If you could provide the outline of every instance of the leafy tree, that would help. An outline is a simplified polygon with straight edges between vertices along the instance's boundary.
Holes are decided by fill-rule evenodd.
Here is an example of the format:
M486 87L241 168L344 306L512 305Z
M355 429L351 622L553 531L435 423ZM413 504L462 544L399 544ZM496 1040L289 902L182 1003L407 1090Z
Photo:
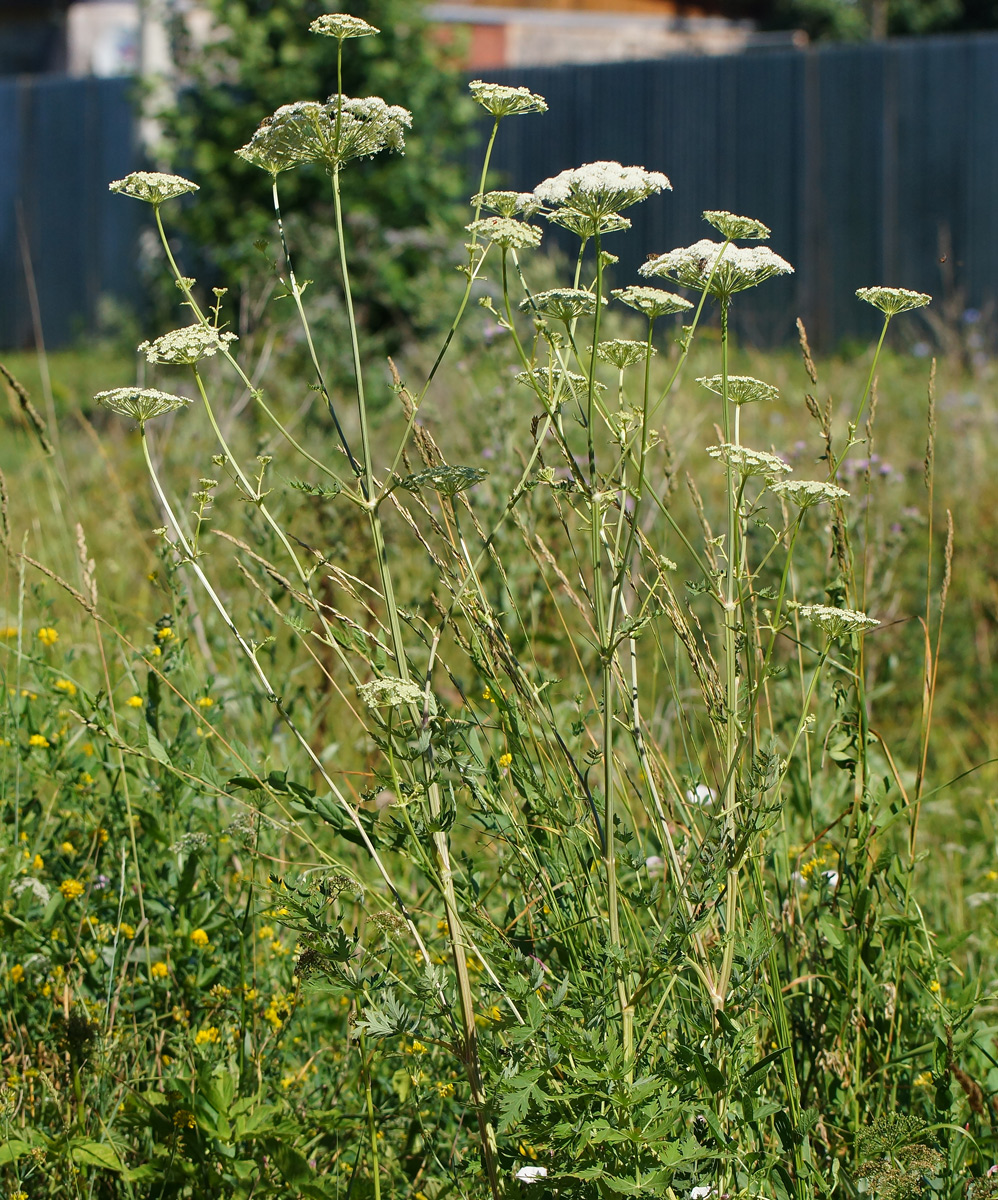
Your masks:
M440 292L441 275L427 275L443 243L459 240L464 202L470 191L463 162L475 115L452 51L434 37L413 0L356 0L350 10L382 30L380 37L355 40L343 64L343 92L355 96L380 95L413 111L413 128L406 138L406 155L385 155L343 173L344 208L350 215L351 254L361 321L367 333L390 351L397 350L407 335L432 322L432 294ZM208 44L195 45L182 25L173 28L174 55L187 82L164 121L172 168L197 180L202 189L181 217L189 251L227 281L260 279L277 252L270 179L233 153L278 106L300 99L324 99L337 91L335 41L308 33L309 22L330 7L321 0L204 0L214 25ZM307 167L281 175L281 209L288 219L298 275L314 279L313 287L330 297L328 308L335 315L335 249L329 179L315 168Z

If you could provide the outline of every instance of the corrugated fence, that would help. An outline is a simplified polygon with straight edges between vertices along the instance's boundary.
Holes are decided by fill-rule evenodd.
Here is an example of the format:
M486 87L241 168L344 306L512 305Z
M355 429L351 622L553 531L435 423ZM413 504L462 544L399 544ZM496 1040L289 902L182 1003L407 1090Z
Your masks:
M857 287L882 282L939 293L942 285L941 255L967 306L982 307L998 294L998 35L976 35L745 54L739 56L525 69L498 73L501 81L524 84L547 97L551 111L503 122L494 161L511 186L526 190L560 169L603 158L666 171L676 190L628 210L635 227L606 241L621 256L615 282L629 282L643 257L711 235L699 216L704 208L723 208L760 218L773 228L772 246L798 269L794 278L771 281L738 307L741 330L760 343L792 338L794 316L803 315L814 341L824 347L871 330L870 319L852 295ZM7 286L0 290L0 345L27 344L32 336L24 262L34 270L46 340L55 345L91 326L99 295L134 296L137 208L107 196L107 181L135 167L134 128L124 81L22 80L0 84L0 260ZM19 246L17 198L25 231Z
M883 283L941 294L944 267L967 306L982 307L998 292L998 35L971 35L724 57L506 71L501 81L522 84L547 97L551 110L546 115L509 118L501 128L496 161L512 186L526 191L557 170L605 158L666 171L676 190L629 209L633 230L606 238L606 248L622 257L617 277L629 282L643 258L713 234L701 218L702 209L727 209L763 220L774 230L770 245L796 266L795 277L771 281L736 306L743 331L762 343L794 337L793 317L803 316L814 341L825 347L872 330L875 315L853 298L856 287Z
M136 126L130 101L132 81L34 76L0 81L0 346L8 348L34 345L35 311L39 313L45 342L50 347L68 344L94 328L101 296L113 296L126 303L137 293L136 254L141 205L108 194L108 183L137 167ZM34 311L32 290L38 298Z

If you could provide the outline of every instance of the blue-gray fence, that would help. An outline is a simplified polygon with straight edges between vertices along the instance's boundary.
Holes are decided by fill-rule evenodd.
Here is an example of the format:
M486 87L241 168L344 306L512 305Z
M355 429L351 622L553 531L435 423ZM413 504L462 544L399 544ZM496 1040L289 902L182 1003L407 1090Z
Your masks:
M726 209L761 219L773 228L772 246L796 267L795 277L772 281L739 306L743 331L763 342L793 337L793 317L803 316L813 340L825 347L870 331L873 315L854 299L855 288L880 282L940 294L944 278L954 300L959 289L968 308L994 300L998 285L998 35L970 35L756 53L736 56L505 71L501 81L521 83L548 98L548 114L504 121L495 159L514 188L527 189L561 169L604 158L667 172L676 190L628 210L634 229L606 239L606 248L622 256L617 276L629 282L643 258L712 234L700 217L703 209Z
M886 283L939 293L945 275L968 307L985 307L998 291L998 36L986 34L754 53L734 56L500 71L497 78L526 85L548 97L550 112L504 121L494 160L512 186L526 190L560 169L603 158L664 170L676 189L629 210L634 229L606 241L621 258L616 281L630 282L643 257L711 234L699 217L703 208L723 208L757 217L773 227L772 246L797 267L793 278L772 281L741 307L741 329L763 343L793 337L793 317L803 316L815 342L824 346L870 331L853 291L870 283ZM100 295L134 296L140 208L108 196L107 181L135 167L138 158L127 81L42 79L0 83L0 345L30 345L33 335L25 266L33 269L46 341L57 345L92 327Z
M137 241L142 206L127 203L108 193L108 182L133 170L137 163L137 131L130 101L131 81L29 76L0 81L0 346L8 348L34 345L37 311L46 345L60 347L94 329L102 296L114 296L126 301L135 296ZM32 302L32 288L37 296L37 310Z

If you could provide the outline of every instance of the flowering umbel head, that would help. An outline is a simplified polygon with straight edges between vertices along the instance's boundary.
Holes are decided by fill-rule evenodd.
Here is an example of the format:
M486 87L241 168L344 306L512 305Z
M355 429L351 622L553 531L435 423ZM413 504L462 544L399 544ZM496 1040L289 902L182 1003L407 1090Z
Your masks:
M613 290L612 295L623 303L640 312L652 320L665 315L669 315L692 309L692 303L684 298L662 289L644 286L633 285L625 288Z
M861 611L837 608L818 604L800 605L798 611L800 616L822 629L830 640L861 634L877 626L880 622Z
M116 413L133 419L141 423L174 410L188 406L191 402L189 398L175 395L152 389L146 389L135 387L125 387L97 393L94 398L96 402Z
M474 235L487 238L504 249L519 249L539 246L542 232L535 226L507 217L493 216L471 222L465 228Z
M671 184L666 175L637 166L625 167L614 161L598 161L567 170L545 180L535 188L534 195L539 201L553 209L569 209L597 223L611 217L617 217L620 209L627 207L663 190L671 190Z
M727 378L728 392L728 400L737 405L765 400L774 401L779 398L779 389L774 385L766 383L753 377L730 374ZM708 390L719 396L723 394L723 375L699 378L695 381Z
M494 190L484 193L480 193L472 197L471 203L502 217L531 216L539 210L540 205L531 193L521 193L505 190Z
M524 312L535 311L544 316L568 323L580 316L594 314L598 300L595 293L582 289L556 288L536 293L520 302L519 308ZM607 303L606 298L600 298L602 305Z
M350 38L356 38L380 34L380 30L362 19L342 12L336 12L322 15L312 21L309 27L309 31L316 34L336 38L341 41Z
M869 303L880 310L889 318L902 312L909 311L926 306L931 302L931 295L906 289L881 286L859 288L856 293L857 297Z
M388 105L380 96L357 99L333 94L325 104L313 101L300 101L279 107L272 116L265 119L248 143L236 151L237 155L275 176L280 172L306 162L315 162L330 171L355 158L370 157L386 148L404 153L404 131L411 127L411 113L399 106Z
M708 447L707 452L710 457L724 462L744 477L756 475L762 476L771 481L791 472L792 468L786 461L776 455L766 452L754 450L744 446L727 443Z
M727 299L733 294L754 286L776 275L793 273L793 267L769 248L764 246L740 247L704 239L689 247L681 248L651 258L639 268L639 274L649 277L661 276L673 279L682 286L701 291L705 288L716 298Z
M112 181L109 185L109 190L114 193L125 195L150 203L157 207L166 200L199 190L199 185L177 175L158 172L136 171L119 180Z
M620 370L646 360L649 356L657 353L656 349L645 342L629 339L613 339L597 344L596 349L597 358L610 364Z
M145 354L148 361L153 364L178 365L194 365L202 359L213 356L219 351L225 351L230 343L238 338L232 332L221 332L209 326L195 324L171 331L151 341L145 341L139 345L138 352Z
M473 100L481 105L497 120L509 115L547 112L548 106L543 96L532 93L525 87L515 87L476 80L468 84Z
M756 219L737 215L724 210L705 210L702 215L705 220L730 240L767 240L772 232L766 225Z

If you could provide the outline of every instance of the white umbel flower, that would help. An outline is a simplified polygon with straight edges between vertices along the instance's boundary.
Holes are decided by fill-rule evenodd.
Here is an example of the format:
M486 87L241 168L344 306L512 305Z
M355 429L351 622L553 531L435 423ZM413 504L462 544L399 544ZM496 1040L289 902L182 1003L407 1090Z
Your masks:
M583 375L556 367L536 369L533 373L519 372L515 377L518 382L553 397L564 398L566 393L578 400L587 398L589 389L589 380ZM606 384L596 381L592 384L596 393L606 391Z
M542 1166L530 1165L525 1165L516 1172L515 1177L518 1181L527 1184L532 1184L547 1177L548 1172L546 1168Z
M671 190L671 183L666 175L637 166L624 167L618 162L601 160L562 172L545 180L534 189L534 195L544 204L554 207L566 206L594 219L598 219L644 199L663 190Z
M178 175L158 172L136 171L123 178L109 183L109 190L113 193L126 195L150 203L157 206L167 200L199 190L200 186Z
M586 240L591 238L625 230L631 227L631 221L619 213L611 212L595 217L572 206L564 206L545 213L546 219L569 230L577 236Z
M645 286L633 285L620 289L615 289L611 294L626 305L637 310L652 320L665 315L669 315L694 308L692 303L686 299L662 289Z
M493 216L473 221L465 227L471 233L487 238L504 249L520 249L537 247L541 240L542 232L538 227L507 217Z
M485 193L479 193L472 197L471 203L503 217L511 218L521 214L529 217L538 211L540 206L531 193L521 193L505 190L493 190Z
M404 131L411 127L412 117L409 111L399 106L389 105L379 97L353 98L335 94L324 104L314 101L299 101L279 107L272 115L264 120L248 143L235 152L238 156L273 175L306 162L318 163L330 171L355 158L370 157L386 148L404 153Z
M879 625L879 621L860 611L836 608L818 604L800 605L798 611L802 617L822 629L831 640L865 632Z
M380 33L380 30L362 19L342 12L337 12L322 15L312 21L309 27L309 31L316 34L336 38L341 41L345 39L376 35Z
M771 234L771 230L763 223L753 218L736 215L724 210L705 210L702 215L704 220L713 226L729 240L766 240Z
M394 677L383 677L358 686L358 694L363 703L371 708L392 707L422 707L425 697L424 689L412 681ZM435 703L430 695L430 712L435 715Z
M189 406L191 402L190 398L167 393L154 389L147 389L135 387L125 387L97 393L94 398L96 402L120 415L131 418L141 423L174 410Z
M849 495L848 491L838 486L823 481L801 480L782 480L771 485L771 490L777 495L790 501L803 510L822 503L846 499Z
M217 352L226 350L231 342L238 339L236 334L229 332L220 332L216 329L198 324L194 324L162 335L152 341L145 341L138 346L138 353L145 353L148 363L170 365L193 365L205 358L214 356Z
M729 375L727 379L728 385L728 398L731 402L739 405L747 403L763 401L776 401L779 397L779 391L776 386L749 376ZM708 390L719 396L723 395L723 375L697 378L696 382Z
M596 354L599 359L612 365L620 370L645 360L650 351L652 356L658 352L654 347L649 347L646 342L629 339L615 339L600 343L596 347Z
M476 80L469 83L472 98L498 120L509 115L518 115L536 112L542 113L547 111L548 105L542 96L532 93L525 87L515 87Z
M708 289L714 297L725 298L754 286L774 276L793 273L793 267L769 248L764 246L740 247L703 239L688 247L677 249L650 259L639 268L639 274L649 277L660 276L671 278L683 286L698 290Z
M554 288L534 294L520 302L519 307L521 311L536 311L543 315L567 323L583 315L591 315L596 311L597 298L596 294L584 289ZM600 303L605 306L607 302L604 297L600 297Z
M725 462L744 476L763 476L771 480L791 472L792 468L786 461L771 453L754 450L744 446L724 443L706 448L711 458Z
M859 288L856 293L857 297L871 304L889 317L926 306L931 302L931 295L906 289L881 286Z

